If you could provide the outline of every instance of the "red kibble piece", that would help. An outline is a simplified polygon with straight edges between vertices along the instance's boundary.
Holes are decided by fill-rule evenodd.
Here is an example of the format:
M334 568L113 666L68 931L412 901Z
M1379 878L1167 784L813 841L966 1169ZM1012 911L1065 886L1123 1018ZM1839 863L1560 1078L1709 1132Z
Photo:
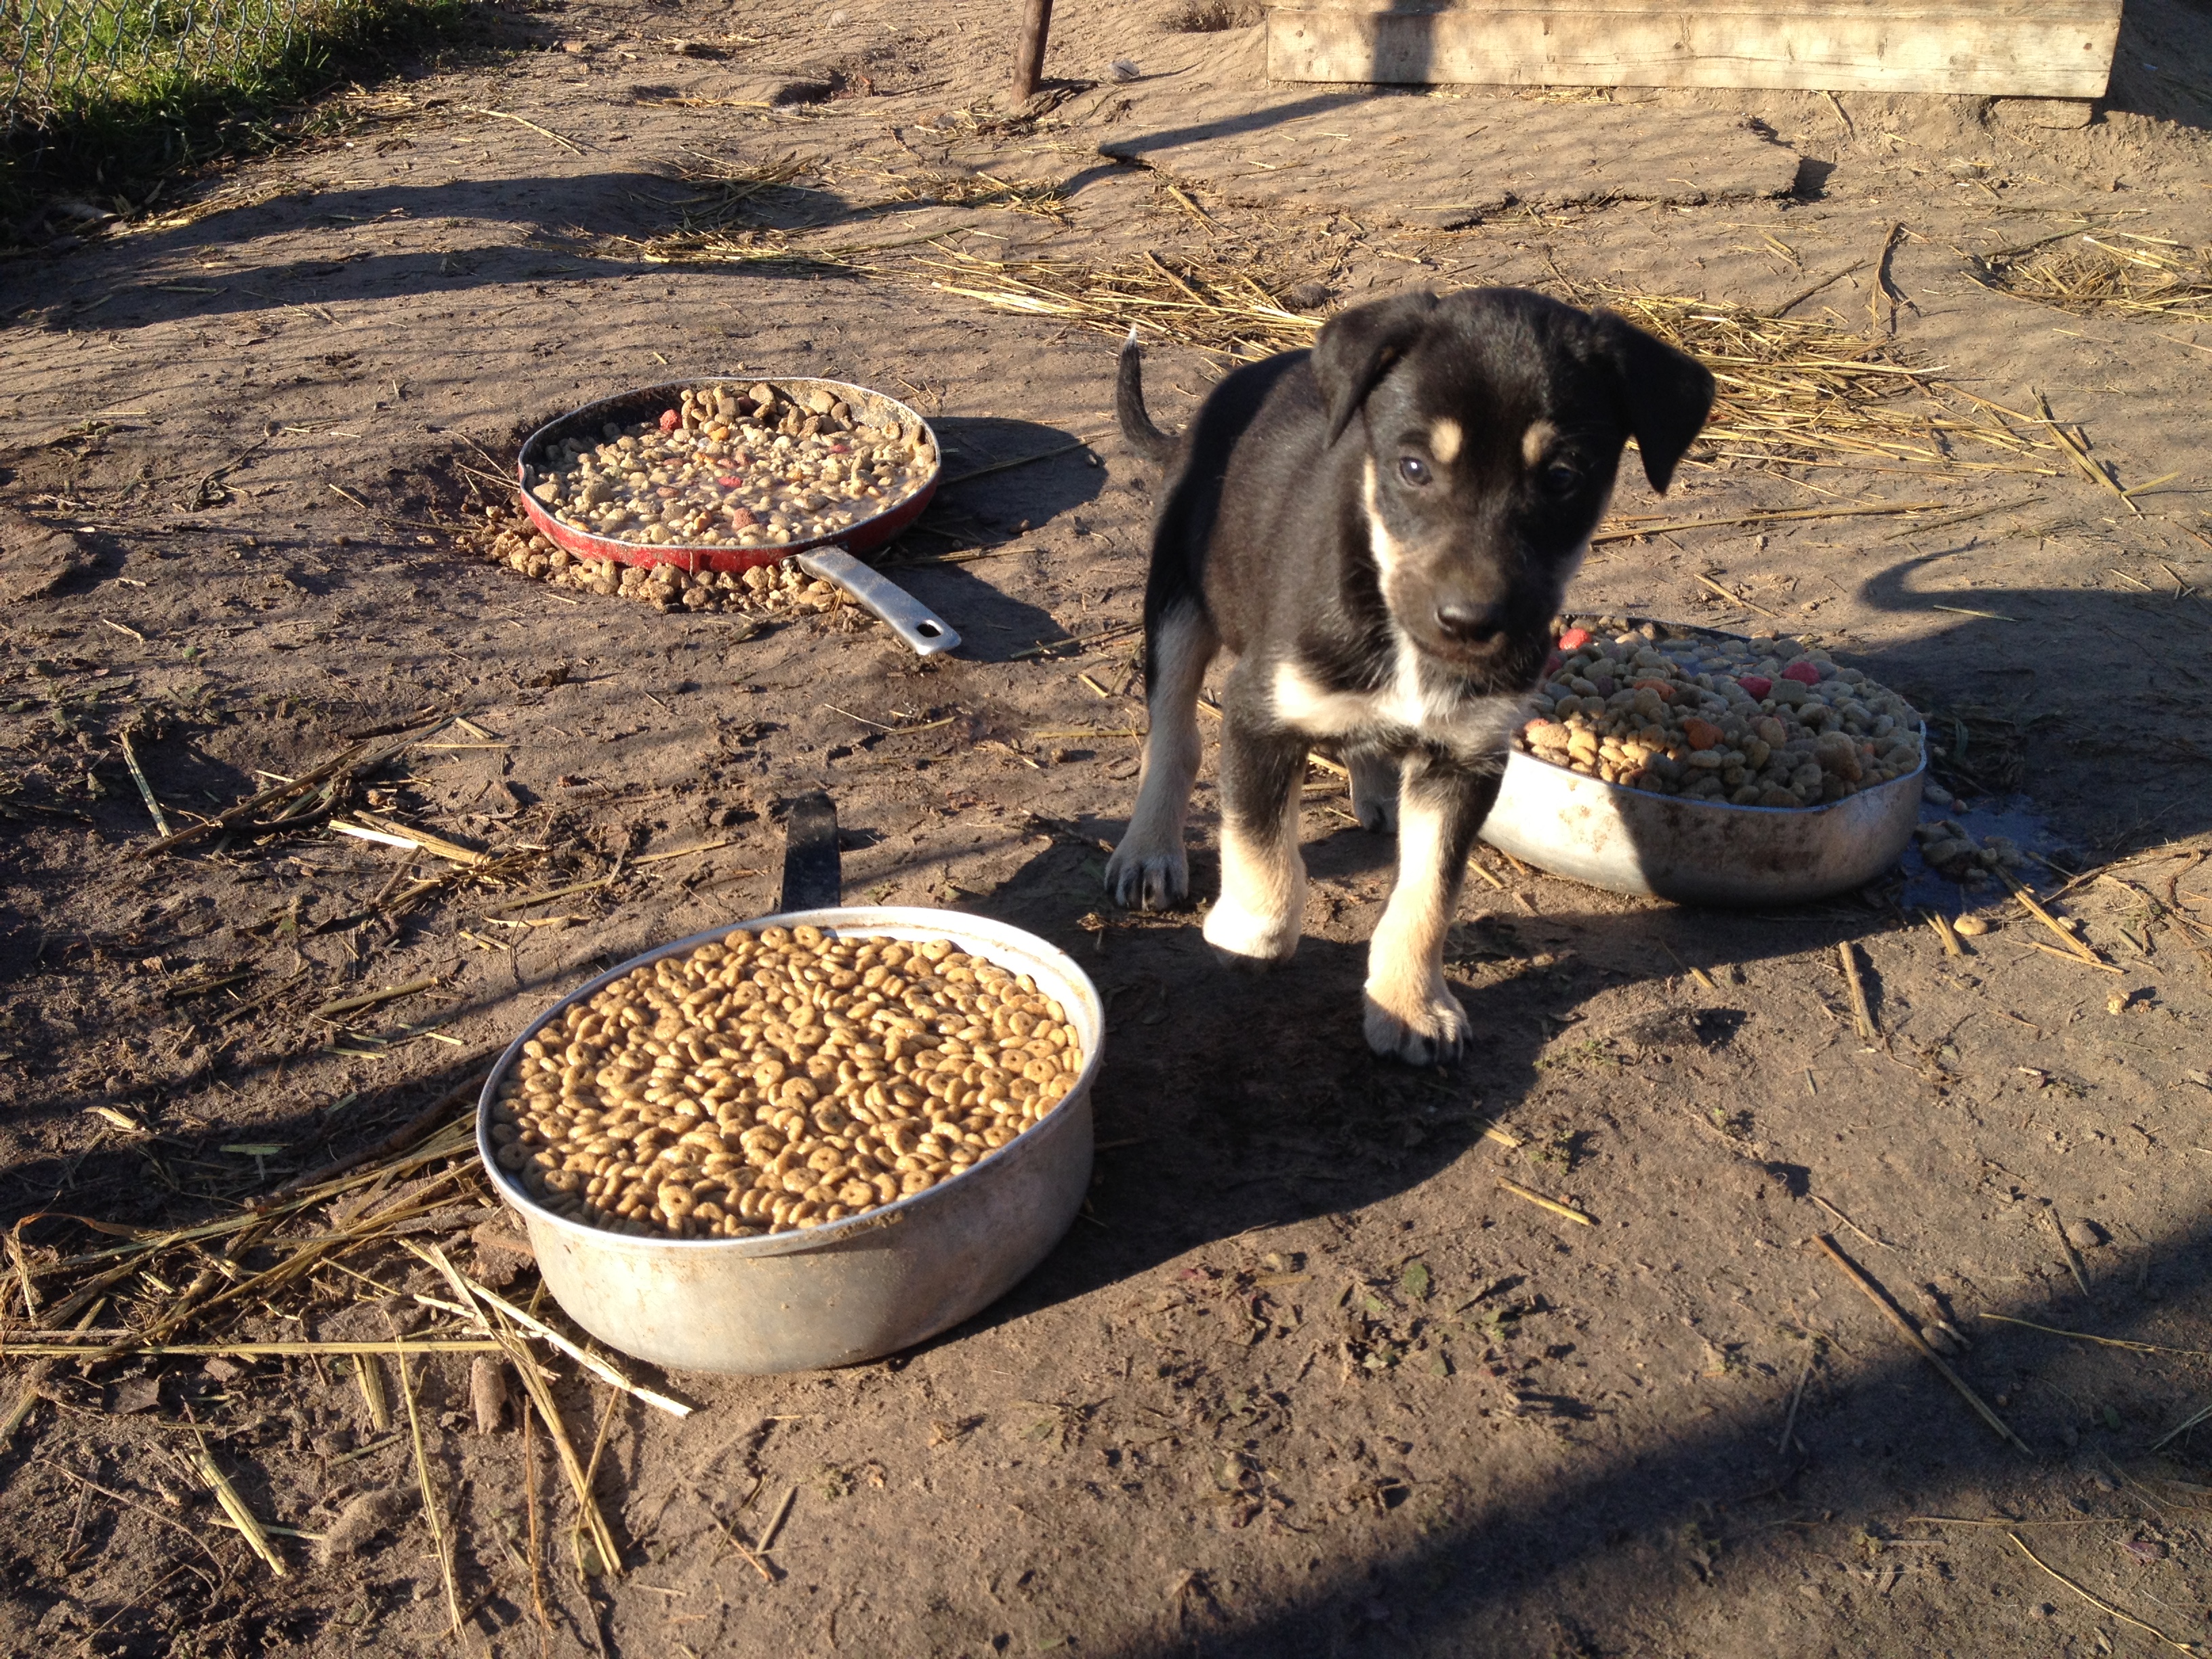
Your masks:
M1643 678L1632 682L1632 690L1650 690L1664 702L1670 703L1675 700L1676 690L1671 683L1658 678Z
M659 429L665 434L674 433L681 425L681 416L677 410L670 410L664 412L659 418Z
M1765 676L1754 675L1739 676L1738 684L1753 700L1764 700L1771 695L1772 688L1772 681Z
M1811 663L1801 660L1791 664L1781 670L1781 678L1795 681L1808 686L1816 686L1821 679L1819 672Z
M717 477L715 483L720 488L738 488L742 486L744 481L740 477L735 476Z
M1566 629L1559 636L1558 646L1563 651L1573 651L1589 643L1592 636L1588 630L1578 628Z
M749 508L738 507L731 510L729 517L733 527L741 529L753 526L756 522L755 516Z
M1692 750L1704 750L1718 747L1724 736L1719 727L1705 720L1694 717L1685 721L1683 727L1685 736Z

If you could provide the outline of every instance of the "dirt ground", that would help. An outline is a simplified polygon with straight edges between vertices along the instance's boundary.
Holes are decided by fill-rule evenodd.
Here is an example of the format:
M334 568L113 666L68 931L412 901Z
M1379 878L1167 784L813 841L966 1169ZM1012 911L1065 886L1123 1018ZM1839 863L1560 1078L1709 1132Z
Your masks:
M1074 951L1109 1001L1096 1187L1073 1233L1015 1293L921 1351L838 1372L752 1380L634 1371L700 1408L679 1423L556 1367L572 1436L607 1425L595 1486L623 1548L622 1571L580 1577L550 1454L470 1426L465 1364L421 1376L428 1455L472 1653L1704 1656L2146 1653L2209 1643L2207 1534L2206 1327L2212 1096L2212 326L2049 311L1977 284L1966 257L2087 229L2212 242L2212 18L2199 0L2131 3L2109 101L2078 131L1978 100L1755 93L1358 96L1260 82L1255 30L1170 30L1156 3L1063 3L1039 112L992 118L1012 33L1006 5L544 0L459 59L335 100L331 134L90 234L52 234L0 267L0 1213L16 1226L4 1317L52 1308L106 1226L184 1225L381 1137L475 1074L532 1013L611 960L774 904L785 803L826 787L842 813L848 896L988 912ZM1669 533L1601 546L1576 592L1583 608L1806 631L1935 712L1940 777L2045 855L2028 878L2117 973L2066 960L2001 888L1966 892L1921 870L1826 906L1734 915L1620 898L1479 854L1453 956L1479 1048L1450 1073L1377 1064L1359 1042L1358 987L1391 854L1317 786L1304 821L1313 885L1297 962L1264 979L1218 971L1190 915L1111 914L1098 878L1134 790L1133 644L1153 482L1110 434L1110 337L955 294L946 252L1115 264L1155 252L1294 276L1331 307L1418 283L1596 283L1772 308L1839 270L1802 307L1854 330L1893 313L1901 349L1993 402L2080 423L2129 501L2046 448L2026 473L1959 465L1692 465L1666 503L1625 475L1616 515L1932 505ZM52 1370L0 1455L0 1649L226 1655L450 1650L447 1606L411 1454L333 1364L184 1356ZM550 589L473 556L460 539L532 417L686 373L834 374L908 398L939 425L955 474L1058 452L951 485L889 559L967 644L927 665L852 617L785 615L767 627ZM308 826L158 855L123 743L181 824L427 709L470 720L361 781L345 803L520 859L506 887L454 882L393 912L410 856ZM681 171L802 161L733 223L848 253L845 263L657 263L644 252L698 199ZM1346 133L1319 196L1178 131L1228 109L1243 135L1321 115ZM2005 1443L1809 1241L1827 1233L1914 1318L1957 1328L1956 1368L2027 1446ZM247 1336L379 1335L382 1317L337 1275L242 1316ZM251 1556L185 1462L194 1421L276 1541L283 1577ZM1166 347L1151 356L1155 413L1180 420L1219 362ZM424 1334L437 1276L395 1246L373 1269ZM489 1274L475 1200L421 1235ZM344 1034L309 1016L327 1001L428 980ZM325 1565L337 1512L380 1492L382 1529ZM119 1284L102 1324L142 1326L175 1285ZM1950 957L1919 906L2000 920ZM1863 962L1878 1036L1856 1033L1836 945ZM506 896L612 878L517 924ZM1212 890L1210 789L1200 788L1194 884ZM738 1549L794 1492L763 1565ZM1580 1207L1583 1226L1506 1191L1504 1179ZM1439 155L1468 123L1514 141ZM526 1563L544 1534L543 1618Z

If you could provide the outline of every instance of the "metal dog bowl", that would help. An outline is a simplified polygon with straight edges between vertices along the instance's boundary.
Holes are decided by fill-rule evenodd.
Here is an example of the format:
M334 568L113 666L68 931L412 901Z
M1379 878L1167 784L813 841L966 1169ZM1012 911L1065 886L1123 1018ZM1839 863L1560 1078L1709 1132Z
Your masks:
M1091 1095L1104 1036L1103 1006L1091 981L1066 954L1027 932L983 917L914 907L843 907L787 912L700 933L623 962L563 998L514 1041L493 1071L479 1100L477 1141L487 1175L523 1219L547 1289L576 1323L621 1352L672 1369L766 1375L861 1363L927 1340L992 1304L1034 1269L1071 1226L1091 1179L1093 1140ZM1073 1088L1043 1120L963 1173L885 1206L810 1230L738 1239L684 1239L617 1233L570 1220L544 1207L497 1162L489 1133L497 1092L528 1037L572 1005L635 969L745 929L805 923L828 933L921 939L942 937L1034 980L1067 1010L1084 1042L1085 1066Z
M1481 839L1530 865L1609 890L1687 903L1741 907L1808 902L1865 886L1898 863L1916 825L1927 766L1926 731L1922 727L1922 763L1916 771L1823 805L1797 808L1738 805L1658 794L1602 781L1516 749L1510 751L1498 799L1480 832ZM1717 630L1666 623L1675 633L1735 639Z

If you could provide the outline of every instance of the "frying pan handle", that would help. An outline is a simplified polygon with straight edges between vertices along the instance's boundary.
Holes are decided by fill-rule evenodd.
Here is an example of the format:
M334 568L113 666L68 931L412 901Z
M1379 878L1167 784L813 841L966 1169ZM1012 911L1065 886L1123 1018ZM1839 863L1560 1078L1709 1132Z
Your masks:
M927 657L958 648L961 636L922 603L883 574L856 559L840 546L822 546L799 555L795 562L806 574L837 585L890 627L918 655Z

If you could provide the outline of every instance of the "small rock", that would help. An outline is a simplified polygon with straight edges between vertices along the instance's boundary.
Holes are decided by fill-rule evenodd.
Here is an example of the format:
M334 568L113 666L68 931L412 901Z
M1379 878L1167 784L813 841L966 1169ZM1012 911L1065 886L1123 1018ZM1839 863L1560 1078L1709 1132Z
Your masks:
M470 1376L471 1400L477 1432L482 1435L494 1434L501 1428L507 1401L504 1363L492 1355L481 1354L472 1361Z
M396 1486L361 1493L349 1501L325 1532L318 1547L318 1556L325 1565L351 1558L378 1539L406 1509L410 1497L405 1486Z
M1139 78L1141 73L1139 67L1133 59L1121 58L1114 61L1109 67L1110 78L1118 82L1127 82Z
M160 1382L157 1377L136 1377L125 1379L113 1385L107 1408L116 1414L131 1414L155 1409L160 1402Z
M1960 915L1951 923L1955 932L1967 937L1980 937L1995 930L1999 923L1972 912Z
M2069 1243L2077 1249L2086 1250L2100 1247L2107 1241L2109 1235L2098 1223L2085 1218L2079 1218L2066 1224L2064 1234Z

